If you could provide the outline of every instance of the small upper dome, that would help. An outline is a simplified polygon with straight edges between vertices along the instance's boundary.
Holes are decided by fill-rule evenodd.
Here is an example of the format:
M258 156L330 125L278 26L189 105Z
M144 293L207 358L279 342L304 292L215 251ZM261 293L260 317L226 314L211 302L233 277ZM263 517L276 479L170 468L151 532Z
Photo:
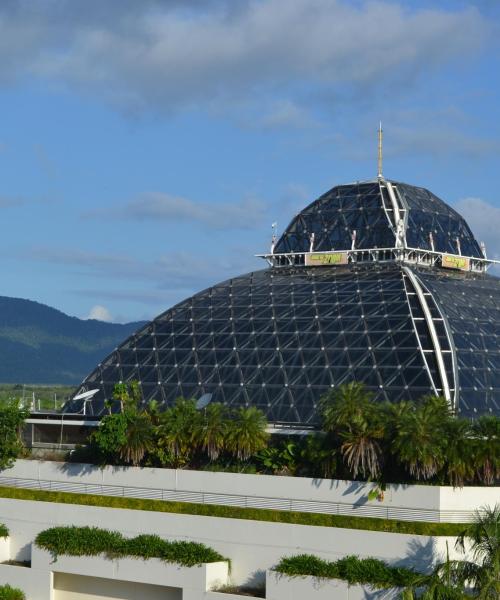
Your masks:
M336 186L311 203L292 220L276 244L274 254L301 252L308 252L311 247L311 235L314 234L314 251L350 250L354 241L355 249L391 248L398 247L397 237L402 238L404 247L454 254L483 259L483 254L466 221L453 209L427 189L381 179L375 181Z

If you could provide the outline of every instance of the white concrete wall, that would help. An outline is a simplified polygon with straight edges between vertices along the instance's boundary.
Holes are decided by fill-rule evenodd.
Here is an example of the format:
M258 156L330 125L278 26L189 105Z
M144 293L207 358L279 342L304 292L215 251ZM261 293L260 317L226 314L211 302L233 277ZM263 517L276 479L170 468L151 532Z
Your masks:
M153 585L120 581L89 576L81 576L62 573L55 573L53 600L182 600L182 589Z
M21 589L25 593L27 600L52 600L52 573L49 571L30 568L0 564L0 585L8 584L13 587Z
M273 572L268 572L266 579L266 600L366 600L394 600L400 597L400 590L374 590L370 586L360 585L350 585L344 581L333 579L322 579L311 577L289 577Z
M8 538L0 538L0 563L7 561L10 559L10 537L6 537Z
M151 559L145 560L134 558L122 558L111 561L102 555L96 556L76 556L60 555L54 558L49 552L33 546L32 551L32 568L60 573L94 577L136 583L150 584L203 591L226 584L228 579L228 564L224 562L211 563L190 567L167 563L158 559Z
M500 487L470 487L459 489L443 486L409 485L388 485L382 502L368 499L368 493L375 484L336 480L264 475L254 475L183 470L124 467L110 467L100 468L92 465L60 463L50 461L18 460L12 468L1 472L0 476L115 486L127 486L182 491L289 499L323 502L334 502L364 506L416 509L422 511L471 511L487 504L491 506L500 501Z
M0 499L0 521L7 525L11 533L11 557L20 560L30 559L31 543L40 531L56 525L95 526L118 530L127 535L143 533L157 534L166 539L185 539L204 543L220 552L224 556L232 560L231 578L234 583L247 585L261 582L265 576L265 571L276 565L283 556L301 553L310 553L332 560L351 554L363 557L373 556L391 563L410 564L417 568L428 569L432 562L445 556L445 542L449 540L450 553L453 558L454 538L436 538L420 536L267 522L95 507L41 502Z

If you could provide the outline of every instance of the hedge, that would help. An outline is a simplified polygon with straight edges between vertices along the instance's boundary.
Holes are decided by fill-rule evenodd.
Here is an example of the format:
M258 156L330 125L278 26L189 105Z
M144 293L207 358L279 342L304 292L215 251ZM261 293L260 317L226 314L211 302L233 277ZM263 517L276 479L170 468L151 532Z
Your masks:
M463 530L466 524L444 523L430 523L348 516L248 508L142 499L34 490L5 487L0 487L0 498L61 503L100 507L116 508L191 515L250 520L315 526L330 527L431 536L458 536Z
M9 531L8 527L4 524L0 523L0 538L5 538L9 537ZM1 596L0 595L0 600L1 600Z
M167 541L156 535L141 535L131 538L127 538L117 531L112 531L95 527L82 527L71 526L67 527L55 527L40 532L35 539L35 543L38 547L50 552L55 560L58 555L83 556L94 556L102 554L111 559L126 557L133 557L145 559L157 558L166 562L179 564L188 567L209 563L229 560L211 548L200 543L184 541Z
M18 588L14 588L7 584L5 585L0 585L0 600L26 600L24 592Z
M396 587L407 587L415 584L421 579L422 574L408 568L388 566L384 561L373 558L361 559L355 556L348 556L334 562L330 562L313 555L302 554L290 557L284 557L273 570L291 577L302 576L311 576L321 578L332 578L345 580L350 584L366 584L379 589L384 589Z

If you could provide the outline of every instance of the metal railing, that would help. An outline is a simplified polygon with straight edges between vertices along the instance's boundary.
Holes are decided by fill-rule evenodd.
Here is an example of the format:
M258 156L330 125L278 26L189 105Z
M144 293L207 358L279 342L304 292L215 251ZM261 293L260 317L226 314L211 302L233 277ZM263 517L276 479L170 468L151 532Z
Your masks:
M47 491L72 493L165 501L273 510L350 516L369 517L383 519L437 523L441 522L456 523L470 522L474 515L474 510L445 510L423 509L383 505L369 502L367 496L355 503L330 502L284 498L251 496L153 488L143 488L131 486L125 486L19 478L1 476L0 486Z

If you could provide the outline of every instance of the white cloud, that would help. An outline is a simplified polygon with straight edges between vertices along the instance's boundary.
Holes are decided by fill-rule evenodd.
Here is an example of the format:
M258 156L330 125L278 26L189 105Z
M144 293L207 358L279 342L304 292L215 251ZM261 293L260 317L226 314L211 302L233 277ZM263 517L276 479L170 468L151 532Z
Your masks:
M215 229L253 229L261 225L265 215L265 204L259 200L251 198L229 203L218 203L196 202L189 199L160 192L150 192L144 194L124 205L110 209L97 210L83 215L87 217L101 217L105 214L111 213L115 218L120 217L125 219L142 220L167 221L176 222L180 221L199 224Z
M125 109L166 111L191 106L207 106L212 102L226 102L271 90L290 91L306 84L342 91L369 86L387 86L389 81L411 82L419 73L433 68L452 58L469 55L481 46L488 33L489 26L476 9L409 9L390 1L348 3L340 0L249 0L238 3L228 1L196 2L96 2L89 0L81 4L66 0L44 2L42 11L37 3L3 2L0 9L0 81L35 76L76 87L101 96ZM284 106L274 114L276 119L297 121L292 105Z
M480 198L473 197L469 197L460 200L454 206L459 213L465 218L478 241L484 241L486 245L487 255L489 258L500 259L500 238L499 234L500 222L500 208L491 204Z
M106 307L100 305L96 305L91 308L88 316L85 318L89 319L93 319L106 322L112 322L113 318L110 312Z

